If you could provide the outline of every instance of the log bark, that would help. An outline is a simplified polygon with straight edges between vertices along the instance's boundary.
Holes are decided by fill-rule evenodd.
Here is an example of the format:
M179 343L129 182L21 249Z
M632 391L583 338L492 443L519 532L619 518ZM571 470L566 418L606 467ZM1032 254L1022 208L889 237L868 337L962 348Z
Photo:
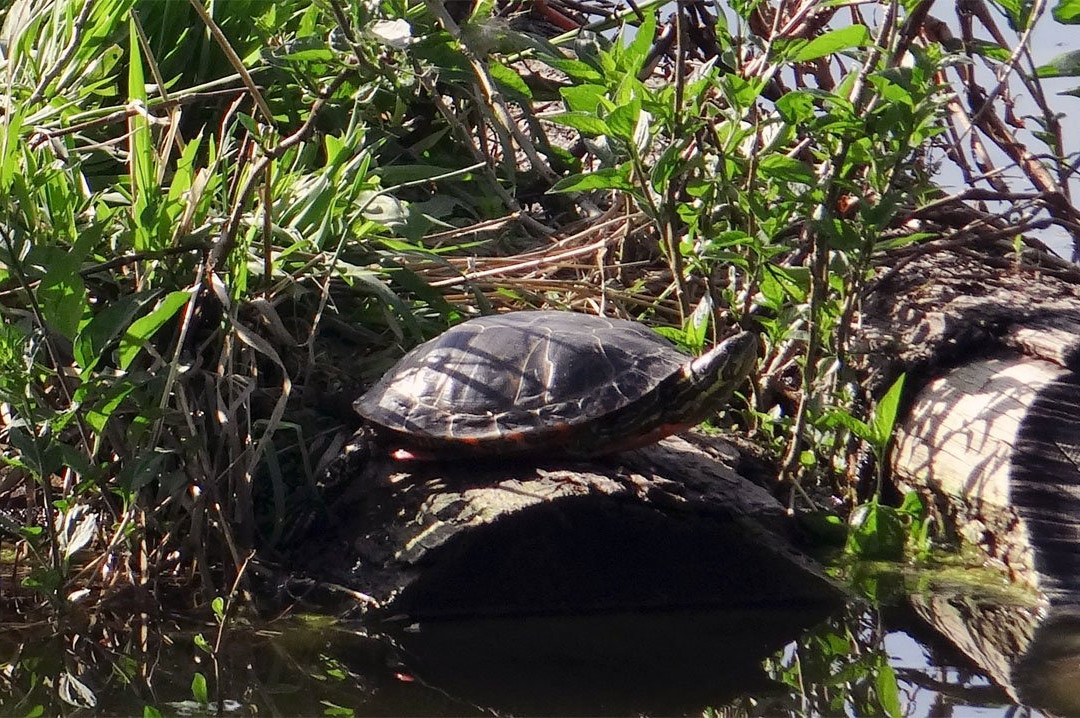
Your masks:
M901 371L909 372L909 410L899 429L891 466L902 486L929 494L954 532L1003 565L1013 578L1028 583L1052 602L1080 602L1080 373L1080 282L1074 268L1061 268L1043 254L994 252L992 247L983 252L947 251L902 259L879 280L864 305L864 330L858 337L870 386L880 392Z
M738 451L718 440L694 444L678 437L603 461L540 465L471 462L398 464L375 461L355 483L356 495L335 505L336 526L305 542L305 551L294 557L293 566L314 579L309 587L339 586L347 606L361 591L369 597L352 606L384 615L403 613L418 618L512 614L564 613L701 606L795 605L838 601L840 594L819 568L792 545L789 518L772 495L737 474Z

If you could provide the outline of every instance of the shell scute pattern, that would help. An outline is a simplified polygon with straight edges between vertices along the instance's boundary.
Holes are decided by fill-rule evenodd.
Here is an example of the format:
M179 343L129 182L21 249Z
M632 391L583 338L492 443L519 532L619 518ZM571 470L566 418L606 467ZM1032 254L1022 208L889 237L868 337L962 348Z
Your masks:
M473 443L492 440L522 442L537 434L564 433L635 401L689 361L660 336L640 324L585 315L556 312L520 312L471 320L412 350L355 405L360 414L376 424L417 437Z

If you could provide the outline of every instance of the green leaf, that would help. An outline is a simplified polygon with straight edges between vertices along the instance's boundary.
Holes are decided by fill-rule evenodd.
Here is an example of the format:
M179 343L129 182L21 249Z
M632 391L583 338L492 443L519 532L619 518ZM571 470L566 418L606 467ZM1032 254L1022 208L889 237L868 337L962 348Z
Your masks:
M653 46L656 32L657 20L655 12L647 12L644 21L636 30L633 40L626 46L624 68L625 72L636 76L643 67L645 61ZM624 28L624 33L631 25L627 24Z
M767 264L761 280L761 290L763 295L774 309L779 309L789 297L797 303L805 302L809 291L809 269L802 267L783 267L773 264Z
M875 681L876 692L879 704L885 714L891 718L899 718L903 715L896 672L883 658L881 664L877 666Z
M153 142L148 118L140 112L129 115L129 165L132 200L132 214L135 230L134 248L139 251L152 250L153 222L151 208L156 184ZM147 98L141 53L134 18L129 23L129 35L128 98L130 103L146 108Z
M1053 58L1047 63L1037 68L1036 73L1038 77L1056 77L1069 76L1071 77L1080 76L1080 50L1076 50L1058 55Z
M97 366L109 345L116 341L138 312L155 296L157 292L141 292L122 296L95 316L79 330L72 347L75 360L84 377Z
M195 634L193 641L197 648L209 654L212 654L213 650L206 638L201 634Z
M159 710L153 706L148 705L144 705L143 712L143 718L163 718L163 714Z
M905 378L905 374L901 374L879 401L874 410L870 423L873 438L870 440L883 450L892 436L896 421Z
M206 677L202 674L196 671L191 684L191 691L194 698L200 705L204 706L208 705L208 694Z
M560 192L583 191L603 189L615 189L629 191L635 189L629 178L629 167L625 165L618 168L604 168L593 172L573 175L558 181L548 192Z
M867 423L853 416L847 411L843 409L834 409L825 414L824 419L824 425L828 428L833 428L841 426L847 429L856 436L866 441L873 442L873 431Z
M616 107L606 119L611 135L632 145L636 145L635 132L641 111L641 100L639 96L634 96L630 102Z
M532 91L522 78L519 73L508 67L492 60L488 64L488 68L491 75L495 80L505 88L511 91L511 95L532 99L533 95Z
M786 122L793 125L798 125L806 123L812 120L816 113L813 95L805 91L793 91L787 93L776 102L776 108Z
M134 493L159 477L161 473L163 461L173 455L171 451L155 448L154 450L142 452L138 459L125 461L122 469L116 481L120 487L130 493Z
M224 601L222 597L219 596L214 598L211 604L212 610L216 618L220 621L224 619Z
M917 491L909 491L904 494L901 506L898 510L901 513L908 516L914 520L918 520L924 517L926 510L926 505Z
M1052 15L1056 21L1065 24L1080 24L1080 0L1059 0L1052 10Z
M132 323L125 332L121 340L117 354L120 368L126 370L142 348L146 341L186 304L190 296L188 291L174 291L165 296L159 303L156 309Z
M250 135L256 140L261 141L263 133L261 131L257 123L253 117L243 112L237 112L236 117L239 122Z
M606 88L596 84L584 84L561 88L559 92L565 103L568 110L581 113L595 114L602 105L606 107Z
M325 706L323 714L327 716L333 716L345 718L350 718L355 715L354 709L338 705L326 700L321 700L320 703Z
M1011 28L1018 31L1024 30L1030 18L1031 4L1029 0L997 0L997 4L1005 11Z
M70 339L75 337L80 322L87 309L87 299L84 282L78 271L78 264L74 255L68 255L52 264L41 281L37 294L43 316L52 329Z
M982 40L975 40L970 44L970 49L977 54L994 60L1000 62L1007 62L1012 53L1011 50L996 43Z
M869 560L889 560L896 561L901 559L906 538L903 522L895 508L879 504L876 500L869 503L861 505L853 511L849 520L849 531L848 540L845 550L857 558Z
M856 47L865 47L872 44L871 34L865 25L857 24L827 32L801 45L789 59L793 62L806 62L830 55L840 51Z
M697 305L691 315L687 320L684 333L684 342L688 348L695 352L699 352L704 348L713 311L713 303L710 295L706 293Z
M592 83L603 83L605 79L594 67L582 61L570 59L550 57L545 57L545 61L553 67L567 74L570 78L579 82Z
M612 134L606 122L602 119L593 115L581 112L570 112L548 118L552 122L574 128L588 136L599 136Z
M790 183L813 184L817 181L815 172L808 164L782 154L771 154L762 159L759 165L759 171L764 175L777 180Z

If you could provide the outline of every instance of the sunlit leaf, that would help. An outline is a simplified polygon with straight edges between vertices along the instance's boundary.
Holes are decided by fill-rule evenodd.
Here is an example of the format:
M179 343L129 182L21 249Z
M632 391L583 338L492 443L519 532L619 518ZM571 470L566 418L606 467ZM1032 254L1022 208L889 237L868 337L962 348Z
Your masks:
M793 124L798 124L810 121L815 115L815 100L811 93L803 91L792 91L787 93L776 102L776 108L786 122Z
M156 292L144 292L122 296L95 316L79 330L72 347L75 360L84 375L92 371L101 360L107 347L119 339L123 331L153 297Z
M631 190L635 188L629 178L629 168L605 168L594 172L573 175L565 178L556 183L549 191L554 192L565 192L607 189Z
M633 144L635 140L635 131L641 111L641 97L634 97L631 101L618 107L610 113L606 120L607 125L610 129L612 136Z
M1059 0L1052 10L1053 17L1057 21L1064 24L1076 24L1080 23L1080 0Z
M569 111L591 114L596 113L599 108L605 104L604 98L606 93L606 88L600 85L592 84L583 84L561 88L559 92Z
M412 42L411 26L406 20L399 18L391 20L379 20L372 23L368 29L368 33L378 41L394 49L402 50L408 47Z
M78 271L77 260L72 256L66 256L55 261L42 280L37 293L42 313L52 329L69 339L74 337L80 322L87 308L87 298L84 282Z
M633 39L626 47L624 68L626 72L636 75L644 65L645 61L653 47L657 21L655 12L647 12L644 21L636 29ZM628 28L632 26L628 24L623 28Z
M322 715L344 718L350 718L355 715L354 709L338 705L326 700L321 700L320 703L325 707Z
M798 49L789 59L793 62L806 62L830 55L845 50L857 47L866 47L872 44L872 40L869 29L865 25L857 24L846 27L829 31L809 41Z
M496 61L489 61L488 68L491 76L500 84L511 91L518 96L530 99L532 99L533 95L532 91L522 78L518 72Z
M847 552L859 558L870 560L898 560L902 558L906 537L903 523L896 509L881 504L875 501L856 507L849 520L849 534L846 548Z
M153 311L131 323L120 342L117 354L120 368L126 370L142 348L146 341L179 311L187 302L191 294L186 291L174 291L164 297Z
M708 336L708 330L712 318L713 304L710 294L705 294L685 322L684 341L685 345L695 353L702 352Z
M816 176L812 168L804 162L781 154L771 154L760 160L759 169L764 175L786 182L806 184L813 184L816 180Z
M1056 56L1043 65L1037 68L1036 73L1039 77L1054 77L1069 76L1071 77L1080 76L1080 50L1074 50Z
M896 672L887 662L883 661L877 668L877 673L875 677L875 686L879 704L885 714L891 718L900 718L904 713L901 705L900 694Z
M196 672L193 677L191 685L191 690L193 698L200 704L204 706L208 704L208 695L207 682L205 677L202 673Z
M136 110L128 115L129 137L129 173L132 190L132 214L135 231L135 248L140 251L150 249L153 236L152 201L156 185L154 151L149 122L146 113L147 96L142 61L142 55L133 19L129 24L129 45L128 86L129 100Z
M96 535L97 531L97 516L91 512L85 511L80 507L76 507L58 516L58 521L62 523L62 530L58 536L65 559L70 559L75 553L89 545Z
M905 379L905 375L901 374L877 403L870 423L873 437L872 441L880 447L884 447L892 435L896 422Z
M610 129L604 120L594 115L581 112L569 112L547 118L552 122L574 128L588 136L596 136L612 134Z
M571 78L579 82L602 83L605 78L593 67L583 61L563 58L545 58L546 62L557 69L565 73Z

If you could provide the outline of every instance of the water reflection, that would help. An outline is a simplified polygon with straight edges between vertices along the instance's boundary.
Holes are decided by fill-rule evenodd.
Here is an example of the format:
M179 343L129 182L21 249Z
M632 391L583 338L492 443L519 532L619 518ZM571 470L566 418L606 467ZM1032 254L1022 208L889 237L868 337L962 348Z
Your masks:
M835 616L785 611L704 611L450 621L371 628L297 619L228 632L214 657L192 631L163 635L97 631L99 624L47 640L49 629L0 631L0 715L49 715L58 714L141 715L149 705L165 715L214 714L193 690L197 674L207 679L206 704L221 703L231 715L703 715L790 716L823 715L985 716L1080 715L1080 610L1051 610L965 593L910 595L883 607L852 602Z
M638 714L694 715L748 693L768 694L781 688L763 672L762 662L823 616L803 611L726 611L722 611L484 620L423 624L402 633L399 639L406 661L419 678L451 695L498 713L521 715L628 715Z

